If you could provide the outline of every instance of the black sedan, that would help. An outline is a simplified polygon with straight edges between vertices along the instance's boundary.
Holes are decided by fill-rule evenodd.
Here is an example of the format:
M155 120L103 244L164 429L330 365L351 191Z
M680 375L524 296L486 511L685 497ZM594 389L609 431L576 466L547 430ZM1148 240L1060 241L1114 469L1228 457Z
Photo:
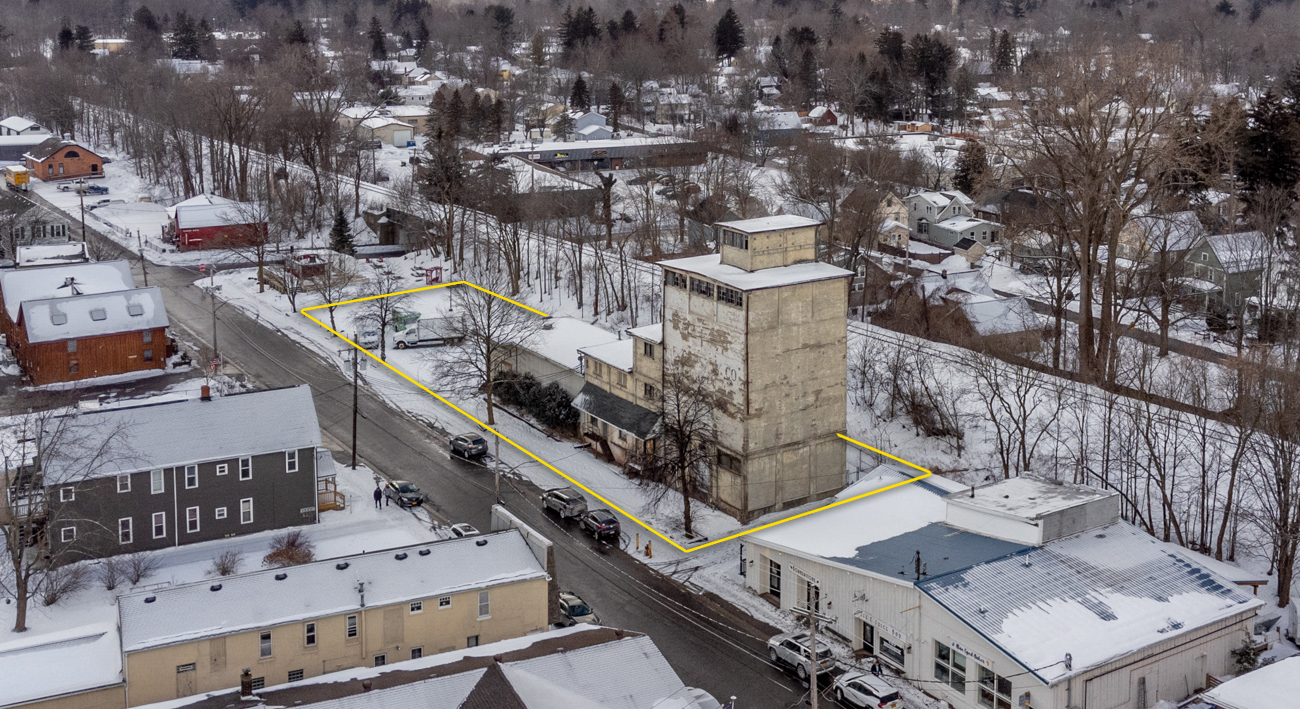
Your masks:
M583 530L599 540L610 538L617 540L621 532L618 518L608 509L598 509L584 513L580 518L580 525Z

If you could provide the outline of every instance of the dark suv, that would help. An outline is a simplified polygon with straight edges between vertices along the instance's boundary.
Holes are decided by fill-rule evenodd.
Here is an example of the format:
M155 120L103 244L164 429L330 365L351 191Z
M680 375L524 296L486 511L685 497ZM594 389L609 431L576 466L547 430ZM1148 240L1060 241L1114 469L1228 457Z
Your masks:
M597 509L583 514L580 518L581 528L598 540L610 538L617 540L620 534L620 526L618 518L610 511L606 509Z
M453 454L467 458L475 458L480 457L487 453L488 449L485 439L481 436L475 433L466 433L454 437L451 441L451 450Z
M423 503L425 496L417 486L409 481L395 480L387 483L384 490L384 495L392 500L400 507L416 507Z
M584 498L571 487L549 489L540 496L544 508L556 512L561 518L581 517L587 510L587 504Z

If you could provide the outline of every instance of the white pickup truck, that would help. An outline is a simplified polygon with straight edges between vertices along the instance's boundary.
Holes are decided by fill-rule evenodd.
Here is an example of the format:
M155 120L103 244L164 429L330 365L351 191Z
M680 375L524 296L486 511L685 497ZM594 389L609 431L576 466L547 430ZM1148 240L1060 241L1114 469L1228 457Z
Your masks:
M451 317L421 319L403 331L395 335L395 346L399 349L455 344L463 340L463 331L458 320Z

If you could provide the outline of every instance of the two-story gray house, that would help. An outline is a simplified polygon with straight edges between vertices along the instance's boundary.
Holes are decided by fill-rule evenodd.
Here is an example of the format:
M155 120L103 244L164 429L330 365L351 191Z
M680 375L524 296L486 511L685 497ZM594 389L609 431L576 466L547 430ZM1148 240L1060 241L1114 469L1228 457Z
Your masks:
M316 453L322 439L309 385L294 387L79 413L62 431L36 466L46 493L46 509L50 511L46 534L52 552L77 556L100 557L169 547L317 522Z

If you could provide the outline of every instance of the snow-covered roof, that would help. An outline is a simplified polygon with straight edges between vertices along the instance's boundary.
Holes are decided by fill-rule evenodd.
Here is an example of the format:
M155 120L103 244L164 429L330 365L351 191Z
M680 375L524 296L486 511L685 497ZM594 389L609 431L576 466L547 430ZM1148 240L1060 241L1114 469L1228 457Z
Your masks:
M955 201L966 206L972 206L974 201L961 192L954 190L941 192L933 191L924 191L909 195L906 199L915 199L924 201L936 207L941 209L946 207Z
M960 306L977 334L983 337L1023 332L1040 331L1048 324L1043 316L1033 311L1024 297L1006 298L974 299Z
M124 260L63 265L39 268L0 271L0 295L3 299L6 312L13 323L18 321L21 304L26 301L73 296L73 286L78 294L92 294L128 290L135 287L129 263ZM67 285L72 278L72 286Z
M971 496L962 495L950 498L954 504L1002 513L1024 519L1033 520L1092 501L1116 495L1106 490L1075 485L1060 485L1049 481L1023 476L1017 476L975 489Z
M719 226L751 234L782 230L821 226L822 221L795 215L786 214L723 222L718 223Z
M773 527L749 534L748 538L767 546L775 546L791 552L829 559L846 559L854 557L860 548L901 535L944 520L946 513L945 495L965 488L936 475L921 481L904 485ZM834 502L850 499L921 475L892 465L880 465L835 496Z
M656 344L661 344L663 340L663 323L657 323L649 325L642 326L635 328L630 328L628 331L631 336Z
M817 106L813 108L808 112L808 118L819 118L825 115L829 110L826 106Z
M617 334L575 318L569 317L553 317L544 321L543 328L531 337L525 349L572 370L580 370L581 362L579 352L581 348L594 346L618 340Z
M540 709L548 707L619 709L644 709L682 689L684 685L649 636L637 636L567 652L545 654L535 658L512 663L502 663L501 668L514 690L526 707Z
M612 130L608 127L604 125L591 125L577 131L578 135L589 136L598 133L604 132L605 133L612 133Z
M1133 219L1133 223L1150 248L1171 251L1181 251L1192 247L1199 238L1203 236L1205 231L1195 213L1191 211L1183 211L1169 214L1145 215Z
M1124 521L919 582L916 586L1048 684L1183 634L1194 634L1202 627L1258 608L1264 604L1210 570L1166 549L1163 543ZM1061 662L1068 652L1074 658L1071 671Z
M0 121L0 128L8 129L16 132L20 132L28 130L32 128L39 128L39 124L28 119L18 116L11 116Z
M21 306L21 319L30 343L51 342L168 327L169 323L160 288L155 286L105 293L24 301Z
M100 623L23 638L0 646L0 706L7 706L115 685L122 681L122 663L117 629L113 623Z
M944 297L951 297L954 291L961 293L979 296L995 297L995 293L982 272L975 270L949 271L946 276L942 273L927 271L916 278L915 287L919 294L928 299L939 296Z
M623 340L616 339L605 343L577 348L580 353L627 372L631 372L633 368L634 354L633 347L635 342L631 339Z
M21 267L31 267L57 265L90 261L86 242L67 242L69 243L37 244L17 247L16 266Z
M1300 656L1292 656L1238 676L1208 690L1202 695L1202 699L1222 709L1280 709L1284 707L1292 707L1300 696Z
M405 123L395 118L387 116L375 116L362 121L360 125L368 129L373 130L390 126L398 126L410 128L410 124Z
M986 220L967 216L954 216L937 223L936 225L952 231L963 231L967 229L976 229L982 227L997 227L997 224Z
M67 436L58 449L48 453L45 462L47 480L54 485L74 478L97 477L230 458L321 446L321 434L309 385L210 397L210 401L195 399L99 410L79 414L70 426L76 428L76 436Z
M746 271L737 267L721 263L721 257L718 253L700 256L669 260L660 262L659 266L701 275L742 291L749 291L851 276L853 272L829 264L818 262L808 262L786 266L767 268L754 271Z
M1238 273L1263 269L1266 264L1268 253L1268 243L1261 231L1249 231L1236 233L1207 236L1208 245L1228 273Z
M167 208L168 218L175 219L178 208L212 205L222 205L231 206L239 204L233 200L218 196L206 193L203 193L179 202Z
M177 205L174 210L178 229L192 229L250 224L256 219L259 208L234 202L225 203L188 205Z
M517 529L324 560L282 569L270 569L217 579L221 589L212 592L213 579L119 596L118 603L123 653L348 612L363 608L357 583L365 582L365 607L376 607L549 577Z
M797 129L801 126L801 122L797 112L793 111L779 111L769 113L764 115L760 122L760 129L767 130L788 130Z

